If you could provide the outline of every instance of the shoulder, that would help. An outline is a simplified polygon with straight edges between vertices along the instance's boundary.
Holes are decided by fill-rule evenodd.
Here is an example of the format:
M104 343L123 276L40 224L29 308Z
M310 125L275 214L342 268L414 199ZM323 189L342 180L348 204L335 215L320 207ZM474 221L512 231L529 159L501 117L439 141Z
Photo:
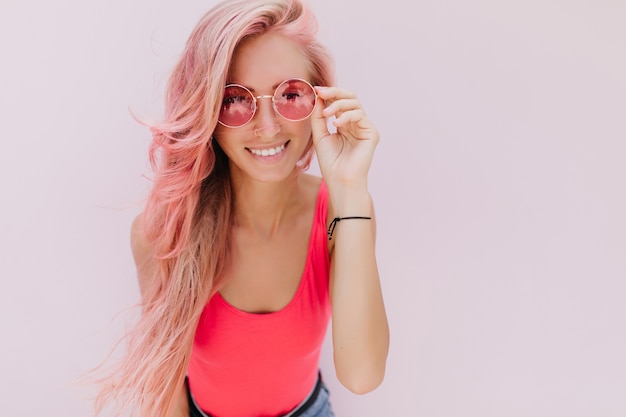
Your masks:
M305 191L306 195L311 198L316 198L320 188L322 182L322 178L314 175L304 173L300 175L300 184Z
M132 221L130 237L131 248L137 271L139 286L142 294L145 294L146 290L149 286L150 282L152 282L156 266L154 259L154 250L153 246L148 239L144 227L144 221L143 214L140 214Z
M304 181L309 184L309 194L313 202L316 202L320 198L325 199L326 215L326 229L329 226L335 216L331 200L328 195L328 191L323 183L323 178L307 174L303 174ZM334 241L330 240L328 243L328 249L329 253L332 253L334 246Z
M130 236L131 248L136 264L138 260L145 260L151 251L151 246L148 240L144 228L143 213L135 217L131 225Z
M328 191L325 185L322 177L317 176L309 174L301 174L300 178L301 178L300 182L303 190L304 190L308 202L316 203L319 197L323 198L327 201L326 205L330 204L330 200L328 197Z
M308 202L315 206L319 199L323 199L324 203L329 219L332 220L333 216L332 217L333 211L330 199L328 195L328 190L323 182L323 178L316 176L308 174L302 174L303 182L304 186L305 185ZM329 221L326 222L329 224Z

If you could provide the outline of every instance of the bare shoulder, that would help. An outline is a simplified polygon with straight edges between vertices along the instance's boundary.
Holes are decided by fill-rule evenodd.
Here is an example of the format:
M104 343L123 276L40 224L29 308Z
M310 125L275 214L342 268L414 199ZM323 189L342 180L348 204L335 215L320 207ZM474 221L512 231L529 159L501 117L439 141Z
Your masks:
M307 192L307 198L309 198L308 202L314 207L317 200L322 182L323 178L308 174L302 174L302 181L306 188ZM327 201L326 206L327 211L326 218L326 229L335 217L332 202L329 197ZM328 253L332 253L335 243L333 240L328 240Z
M154 253L153 248L146 235L144 229L143 214L139 214L133 221L131 227L131 237L130 235L131 248L137 271L139 286L142 294L144 294L152 281L155 270Z
M308 174L303 174L304 183L307 184L308 189L308 193L314 205L317 200L322 180L322 178ZM326 227L328 227L332 221L335 216L334 211L332 206L332 202L329 197L327 201L327 214ZM334 246L334 241L329 239L328 246L329 253L332 253Z
M300 177L300 182L306 192L308 198L315 200L319 190L322 180L322 178L314 175L303 173Z
M143 264L151 252L151 246L149 243L144 230L143 219L143 214L139 214L132 222L130 239L133 256L137 265Z

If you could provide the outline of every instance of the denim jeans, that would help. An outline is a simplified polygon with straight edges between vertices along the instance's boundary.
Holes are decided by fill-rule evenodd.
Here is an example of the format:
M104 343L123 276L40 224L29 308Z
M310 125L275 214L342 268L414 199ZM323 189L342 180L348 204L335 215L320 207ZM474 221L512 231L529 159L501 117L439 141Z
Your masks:
M319 376L317 384L307 399L306 399L295 409L282 417L335 417L331 407L329 399L329 391L321 379L321 375ZM188 387L188 397L189 401L190 417L210 417L199 408L195 402Z

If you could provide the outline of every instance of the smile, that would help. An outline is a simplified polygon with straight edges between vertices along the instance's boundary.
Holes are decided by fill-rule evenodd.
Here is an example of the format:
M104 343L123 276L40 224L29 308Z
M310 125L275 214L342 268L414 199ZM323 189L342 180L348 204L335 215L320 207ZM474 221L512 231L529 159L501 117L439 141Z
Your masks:
M282 153L285 149L288 142L284 144L273 148L263 149L258 149L246 148L248 151L257 156L267 157L268 156L273 156Z

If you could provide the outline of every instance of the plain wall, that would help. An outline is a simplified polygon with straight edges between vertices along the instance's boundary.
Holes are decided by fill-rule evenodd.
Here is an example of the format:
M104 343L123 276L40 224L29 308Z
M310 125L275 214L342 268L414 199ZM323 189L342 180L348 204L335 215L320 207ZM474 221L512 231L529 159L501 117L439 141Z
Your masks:
M320 22L320 35L336 57L339 84L356 92L383 136L369 177L378 217L378 258L392 335L386 380L378 390L362 397L351 394L334 380L330 347L326 343L322 364L337 416L514 417L626 416L626 163L626 1L512 1L464 0L407 2L321 1L311 2ZM0 414L10 416L89 416L91 391L70 386L71 380L100 361L123 330L129 315L123 311L137 300L138 292L129 245L129 228L149 188L147 154L150 133L130 117L129 107L145 118L159 116L164 81L193 25L214 1L158 1L1 0L0 9L0 115L3 136L0 148L0 332Z

